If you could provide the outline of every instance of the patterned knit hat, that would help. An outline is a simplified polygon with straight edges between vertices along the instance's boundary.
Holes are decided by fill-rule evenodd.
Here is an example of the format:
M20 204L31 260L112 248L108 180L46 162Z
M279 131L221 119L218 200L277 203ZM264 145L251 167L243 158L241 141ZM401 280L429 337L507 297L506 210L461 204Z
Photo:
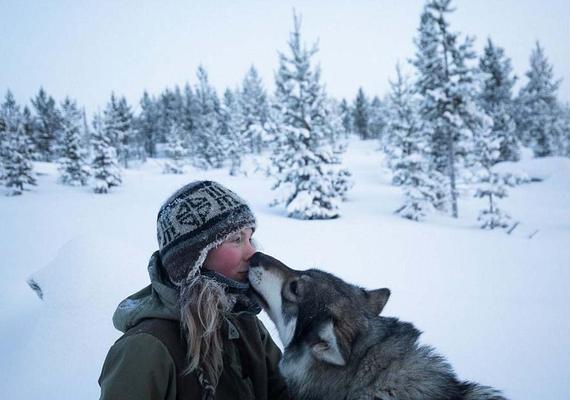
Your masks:
M196 181L186 185L170 196L160 209L157 219L157 235L162 263L172 282L180 286L187 280L195 276L199 271L209 251L224 242L229 236L246 228L256 229L256 220L249 206L236 194L218 183L210 181Z

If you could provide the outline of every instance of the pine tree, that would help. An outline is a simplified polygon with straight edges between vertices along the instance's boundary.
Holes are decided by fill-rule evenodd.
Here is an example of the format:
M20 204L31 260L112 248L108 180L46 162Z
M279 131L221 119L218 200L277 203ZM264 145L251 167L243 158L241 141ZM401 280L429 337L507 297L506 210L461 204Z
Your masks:
M243 132L242 136L244 137L243 148L246 152L260 153L266 140L266 135L265 126L268 120L269 108L267 97L262 81L253 64L248 71L243 81L240 93L238 97L239 101L239 108L242 115L241 122L244 126L239 129Z
M155 100L145 91L140 101L140 106L141 110L136 120L136 128L145 152L148 157L156 157L157 155L156 145L158 141L159 123L159 111Z
M483 55L479 61L479 69L487 75L483 82L482 91L480 97L480 104L485 113L490 116L493 122L492 135L494 137L500 138L500 155L495 161L518 161L520 157L519 142L516 136L516 126L512 115L513 111L512 89L515 83L516 79L512 74L512 69L510 59L505 56L503 49L494 45L489 37Z
M404 204L395 212L405 218L417 221L424 219L428 212L432 210L437 200L436 195L441 178L436 171L430 170L428 137L424 136L422 131L418 113L418 101L409 82L402 74L399 65L396 65L396 81L390 81L391 91L388 98L386 113L386 134L383 142L389 165L393 172L393 183L402 186L404 193Z
M557 145L560 150L560 154L567 157L570 157L570 103L561 106L561 117L559 121L560 123L560 130L561 132L559 144Z
M377 139L381 139L385 131L386 125L386 111L384 105L378 96L375 96L372 101L369 108L369 122L368 127L369 129L370 137Z
M393 176L392 183L395 185L401 185L405 183L407 179L403 179L404 173L398 172L402 169L406 170L407 166L403 161L413 153L417 153L416 144L418 140L423 139L420 135L421 126L418 114L418 99L414 97L413 89L409 83L407 78L403 76L399 64L396 64L396 81L389 81L391 90L388 98L389 100L387 112L388 119L386 128L387 134L384 140L384 150L386 154L388 167L392 170Z
M82 144L82 116L81 112L78 108L76 102L67 97L61 105L62 121L62 130L59 136L61 141L60 146L59 170L61 182L72 186L79 185L83 186L87 184L89 173L85 148Z
M346 134L347 135L351 133L353 128L352 129L353 124L352 117L352 110L346 99L342 99L342 100L339 106L339 111L342 122L342 124Z
M96 115L93 122L93 134L91 143L93 147L93 159L91 164L93 177L95 181L94 188L95 193L108 193L111 188L122 184L121 174L117 159L116 151L111 143L111 139L108 135L108 131L105 128L105 124L104 120L101 116Z
M276 169L273 173L277 181L272 189L281 191L279 198L273 204L284 204L290 217L305 219L325 219L339 217L339 205L348 188L346 175L338 172L337 167L339 160L336 152L329 139L336 135L330 131L335 128L328 123L331 115L324 89L320 82L320 69L312 67L311 58L317 51L316 45L309 49L301 44L300 19L294 14L294 28L290 35L289 45L290 55L280 54L279 70L276 76L275 112L276 124L274 133L276 144L272 157Z
M241 107L244 103L237 100L235 95L230 89L226 89L224 93L222 106L220 112L220 134L223 141L225 155L230 161L230 175L234 176L241 172L242 159L244 155L244 148L253 144L252 139L251 133L245 120L245 113Z
M36 185L36 180L33 175L32 154L32 143L26 135L24 131L23 117L19 107L10 91L8 91L0 110L0 117L2 124L0 143L1 168L0 169L2 181L6 187L11 189L10 195L20 195L25 189L25 185Z
M35 110L37 124L35 129L34 142L34 146L36 150L40 155L43 161L52 161L58 158L58 150L57 146L58 140L57 133L61 131L61 115L57 107L55 100L50 96L48 96L44 89L41 87L35 99L30 100Z
M353 110L352 126L354 133L358 134L361 139L369 139L371 136L369 130L370 108L370 104L361 86L358 90L357 95L354 101Z
M123 164L124 168L128 168L128 161L136 157L134 156L139 153L137 147L137 143L135 139L136 136L133 124L133 115L129 105L127 103L126 98L122 95L117 104L116 124L115 128L117 131L117 148L117 154L119 161Z
M441 207L446 201L450 202L452 217L458 218L458 201L457 182L465 169L471 167L475 161L472 157L473 137L480 130L488 129L488 120L475 102L478 94L477 71L469 64L475 57L472 47L472 39L468 38L462 43L458 44L458 34L450 32L446 16L453 11L450 4L452 0L430 0L425 6L420 19L419 37L415 41L417 48L416 58L413 63L417 69L418 75L415 91L421 95L420 110L424 133L430 137L431 160L433 169L445 176L448 181L447 199L438 198L437 206Z
M500 151L504 138L496 135L493 131L489 130L476 136L476 145L475 149L478 156L478 160L482 168L477 173L478 182L475 197L488 199L488 207L480 211L478 219L483 229L491 229L507 227L510 223L510 216L497 207L497 200L507 196L507 192L505 186L503 177L498 173L494 172L491 168L497 161L501 155Z
M180 122L184 132L185 142L185 147L192 150L192 141L196 128L196 121L199 115L199 110L195 95L190 85L187 83L184 88L183 104L182 106Z
M29 107L24 105L22 116L23 131L27 141L28 141L30 146L29 149L31 160L38 161L42 159L35 142L37 122Z
M169 174L184 174L184 169L188 155L188 151L184 146L184 141L182 135L183 129L176 122L171 125L171 130L167 138L166 154L168 159L164 165L164 169L163 172Z
M530 58L530 69L526 74L528 81L526 85L521 88L517 101L519 111L517 115L517 128L524 144L532 148L536 157L542 157L552 155L555 150L553 145L561 134L559 127L560 110L557 98L557 91L561 81L554 79L553 68L544 54L544 50L537 41Z
M135 154L140 154L136 144L132 112L124 96L118 99L113 92L111 98L104 112L104 129L107 137L111 140L111 144L116 150L118 159L125 168L128 168L129 159L133 159Z
M204 67L200 66L197 71L198 83L195 89L196 105L198 112L196 116L196 122L193 134L193 154L195 165L201 168L221 167L225 158L224 147L219 135L220 129L219 123L220 119L220 102L216 92L209 82L207 73Z

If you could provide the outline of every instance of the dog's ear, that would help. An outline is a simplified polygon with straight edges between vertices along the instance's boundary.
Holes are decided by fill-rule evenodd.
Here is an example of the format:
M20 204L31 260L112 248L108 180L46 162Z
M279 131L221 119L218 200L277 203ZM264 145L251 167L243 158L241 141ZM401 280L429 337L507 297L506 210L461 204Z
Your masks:
M374 290L366 291L366 295L369 306L372 311L375 315L379 315L382 311L386 304L391 294L390 290L386 288L381 288L383 289L378 289Z
M311 349L314 356L321 361L340 366L344 366L346 362L345 358L342 353L337 338L334 325L332 321L323 324L319 332L319 337L320 341L312 345Z

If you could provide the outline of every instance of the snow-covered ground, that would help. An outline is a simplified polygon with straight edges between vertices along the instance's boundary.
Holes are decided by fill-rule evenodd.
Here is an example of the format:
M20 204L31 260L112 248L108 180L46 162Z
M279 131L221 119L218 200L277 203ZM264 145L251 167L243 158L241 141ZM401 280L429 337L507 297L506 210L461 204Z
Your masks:
M0 196L0 251L3 261L0 272L0 397L7 399L84 399L98 397L97 379L108 347L120 336L110 321L115 305L123 298L147 284L146 261L156 247L155 220L160 203L178 187L194 179L216 179L249 200L260 221L256 235L264 250L296 268L320 267L367 288L389 287L393 294L383 314L414 322L424 332L423 341L432 344L452 362L460 377L496 386L512 399L570 399L570 321L567 316L570 299L570 160L557 158L531 160L498 166L504 170L522 171L543 181L517 186L501 204L521 224L509 235L501 231L481 231L475 219L482 202L464 195L459 203L459 220L434 215L422 224L401 219L393 214L401 199L400 189L391 186L375 142L352 141L344 163L353 172L355 183L340 219L325 221L302 221L285 218L283 210L267 207L272 197L269 180L259 173L243 177L229 177L227 170L193 171L181 176L161 175L161 166L154 160L124 174L124 186L107 195L95 195L87 188L70 188L57 183L53 164L37 164L39 186L19 197ZM31 277L43 288L43 302L25 281Z

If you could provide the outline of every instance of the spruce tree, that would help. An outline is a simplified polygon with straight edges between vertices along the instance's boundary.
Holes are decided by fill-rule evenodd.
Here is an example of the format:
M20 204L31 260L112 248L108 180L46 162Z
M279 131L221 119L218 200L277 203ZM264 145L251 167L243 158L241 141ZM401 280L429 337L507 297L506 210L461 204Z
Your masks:
M23 116L11 92L9 90L6 94L0 110L0 118L2 121L0 132L0 154L1 158L0 162L1 166L0 170L2 180L5 186L11 190L10 195L19 195L23 193L26 185L36 185L36 180L33 175L32 152L33 145L24 131Z
M346 135L350 134L352 131L353 122L352 117L352 110L346 99L342 99L339 106L339 111L342 122L343 127L345 131Z
M188 152L184 145L184 140L182 136L183 131L182 127L176 122L171 125L169 134L167 138L166 151L167 161L165 162L163 172L169 174L180 174L184 173L184 169L188 155Z
M55 100L50 96L48 96L44 89L40 88L39 92L35 98L31 100L34 109L37 124L35 129L34 138L34 146L43 161L52 161L57 159L58 155L58 139L57 135L61 130L61 115L57 107Z
M558 147L562 156L570 157L570 103L565 104L561 106L561 117L559 121L560 123L560 131L563 133L560 135L560 139Z
M239 109L242 115L240 120L244 127L240 128L243 138L243 149L247 152L251 152L259 154L263 148L266 140L266 135L265 126L267 122L269 113L269 105L264 87L262 81L253 64L248 71L242 83L241 90L238 97L239 101Z
M369 111L369 123L368 125L370 137L381 140L382 137L385 132L386 124L386 113L385 106L378 96L375 96L370 104Z
M275 112L276 124L274 133L276 144L272 157L275 167L274 175L277 181L272 189L281 191L273 204L284 204L290 217L305 219L326 219L339 217L339 205L348 188L346 174L339 173L337 167L340 161L329 139L336 136L331 130L336 128L330 125L331 114L324 89L320 82L320 68L311 66L311 58L317 51L317 46L307 49L301 42L300 19L294 14L294 28L290 35L289 46L290 55L280 53L279 67L276 77Z
M221 167L225 158L224 149L220 134L220 102L216 92L209 82L207 73L204 67L200 66L197 71L198 83L195 89L196 105L198 112L196 116L196 122L194 131L192 136L193 150L193 160L197 167L204 168L217 168Z
M353 110L353 116L352 120L353 124L353 132L360 136L361 139L368 139L371 137L369 129L370 109L370 105L362 87L358 89L357 95L354 101Z
M23 131L30 145L29 152L30 150L30 156L32 160L37 161L42 160L41 156L37 148L36 141L35 141L37 133L36 131L37 125L37 121L33 114L28 106L24 106L22 116Z
M93 123L93 130L91 143L93 147L93 159L91 165L92 173L94 180L94 193L108 193L111 188L122 184L121 173L117 159L116 150L112 145L111 140L105 127L104 119L99 115L95 115Z
M510 216L498 207L497 200L506 197L507 193L503 177L499 173L492 171L491 167L501 156L501 145L504 141L504 137L496 136L494 131L488 130L476 136L476 145L475 150L478 156L478 160L482 168L477 171L477 181L475 197L488 200L488 206L480 211L478 218L482 229L491 229L507 227L510 223Z
M453 217L458 218L458 200L457 183L465 169L471 167L475 161L472 156L473 144L473 137L480 130L488 129L488 120L476 102L478 91L477 70L470 65L475 56L472 47L472 39L468 38L462 43L458 43L458 34L450 32L447 17L452 11L451 0L430 0L424 7L420 20L419 35L415 41L417 48L416 56L413 61L418 73L415 90L421 95L420 110L424 133L430 137L431 168L445 176L448 182L447 199L438 198L437 206L441 206L447 202L451 205L451 213Z
M383 140L389 166L393 173L393 183L402 186L404 193L404 204L395 212L405 218L417 221L424 219L437 201L436 196L441 179L436 170L430 170L429 153L429 138L423 135L418 113L418 101L408 80L402 75L399 65L396 65L396 81L390 81L391 90L388 98L386 110L386 134Z
M516 128L513 116L513 109L512 90L516 79L512 73L512 69L510 59L505 56L503 49L494 45L489 37L483 55L479 61L479 69L486 75L484 79L480 99L481 106L485 113L492 119L493 123L492 132L491 136L500 138L500 155L495 161L518 161L520 157L519 142L516 135Z
M107 136L111 141L112 146L116 149L118 159L125 169L129 167L128 161L135 158L135 154L141 154L138 148L138 144L135 138L135 132L132 112L124 96L118 99L113 92L111 98L104 112L104 129Z
M145 152L148 157L156 157L157 155L156 145L158 141L159 123L159 111L155 100L149 95L147 91L144 91L143 95L140 101L140 107L141 111L136 119L136 128Z
M554 79L553 68L544 54L544 50L538 42L530 57L530 69L526 74L528 81L526 85L521 88L517 101L518 110L517 117L517 129L524 144L532 148L536 157L542 157L552 155L556 150L553 145L561 134L559 127L560 110L557 98L557 91L561 81Z
M235 176L241 172L242 159L245 153L244 149L253 144L252 140L251 132L248 127L248 121L246 121L245 113L241 107L244 103L239 101L230 89L226 89L224 93L223 100L220 112L220 133L225 154L230 163L230 175Z
M58 161L59 165L60 181L65 184L74 186L79 185L83 186L87 184L89 173L86 150L82 143L82 116L81 112L78 108L76 102L67 97L61 105L62 123L60 136L60 157Z

